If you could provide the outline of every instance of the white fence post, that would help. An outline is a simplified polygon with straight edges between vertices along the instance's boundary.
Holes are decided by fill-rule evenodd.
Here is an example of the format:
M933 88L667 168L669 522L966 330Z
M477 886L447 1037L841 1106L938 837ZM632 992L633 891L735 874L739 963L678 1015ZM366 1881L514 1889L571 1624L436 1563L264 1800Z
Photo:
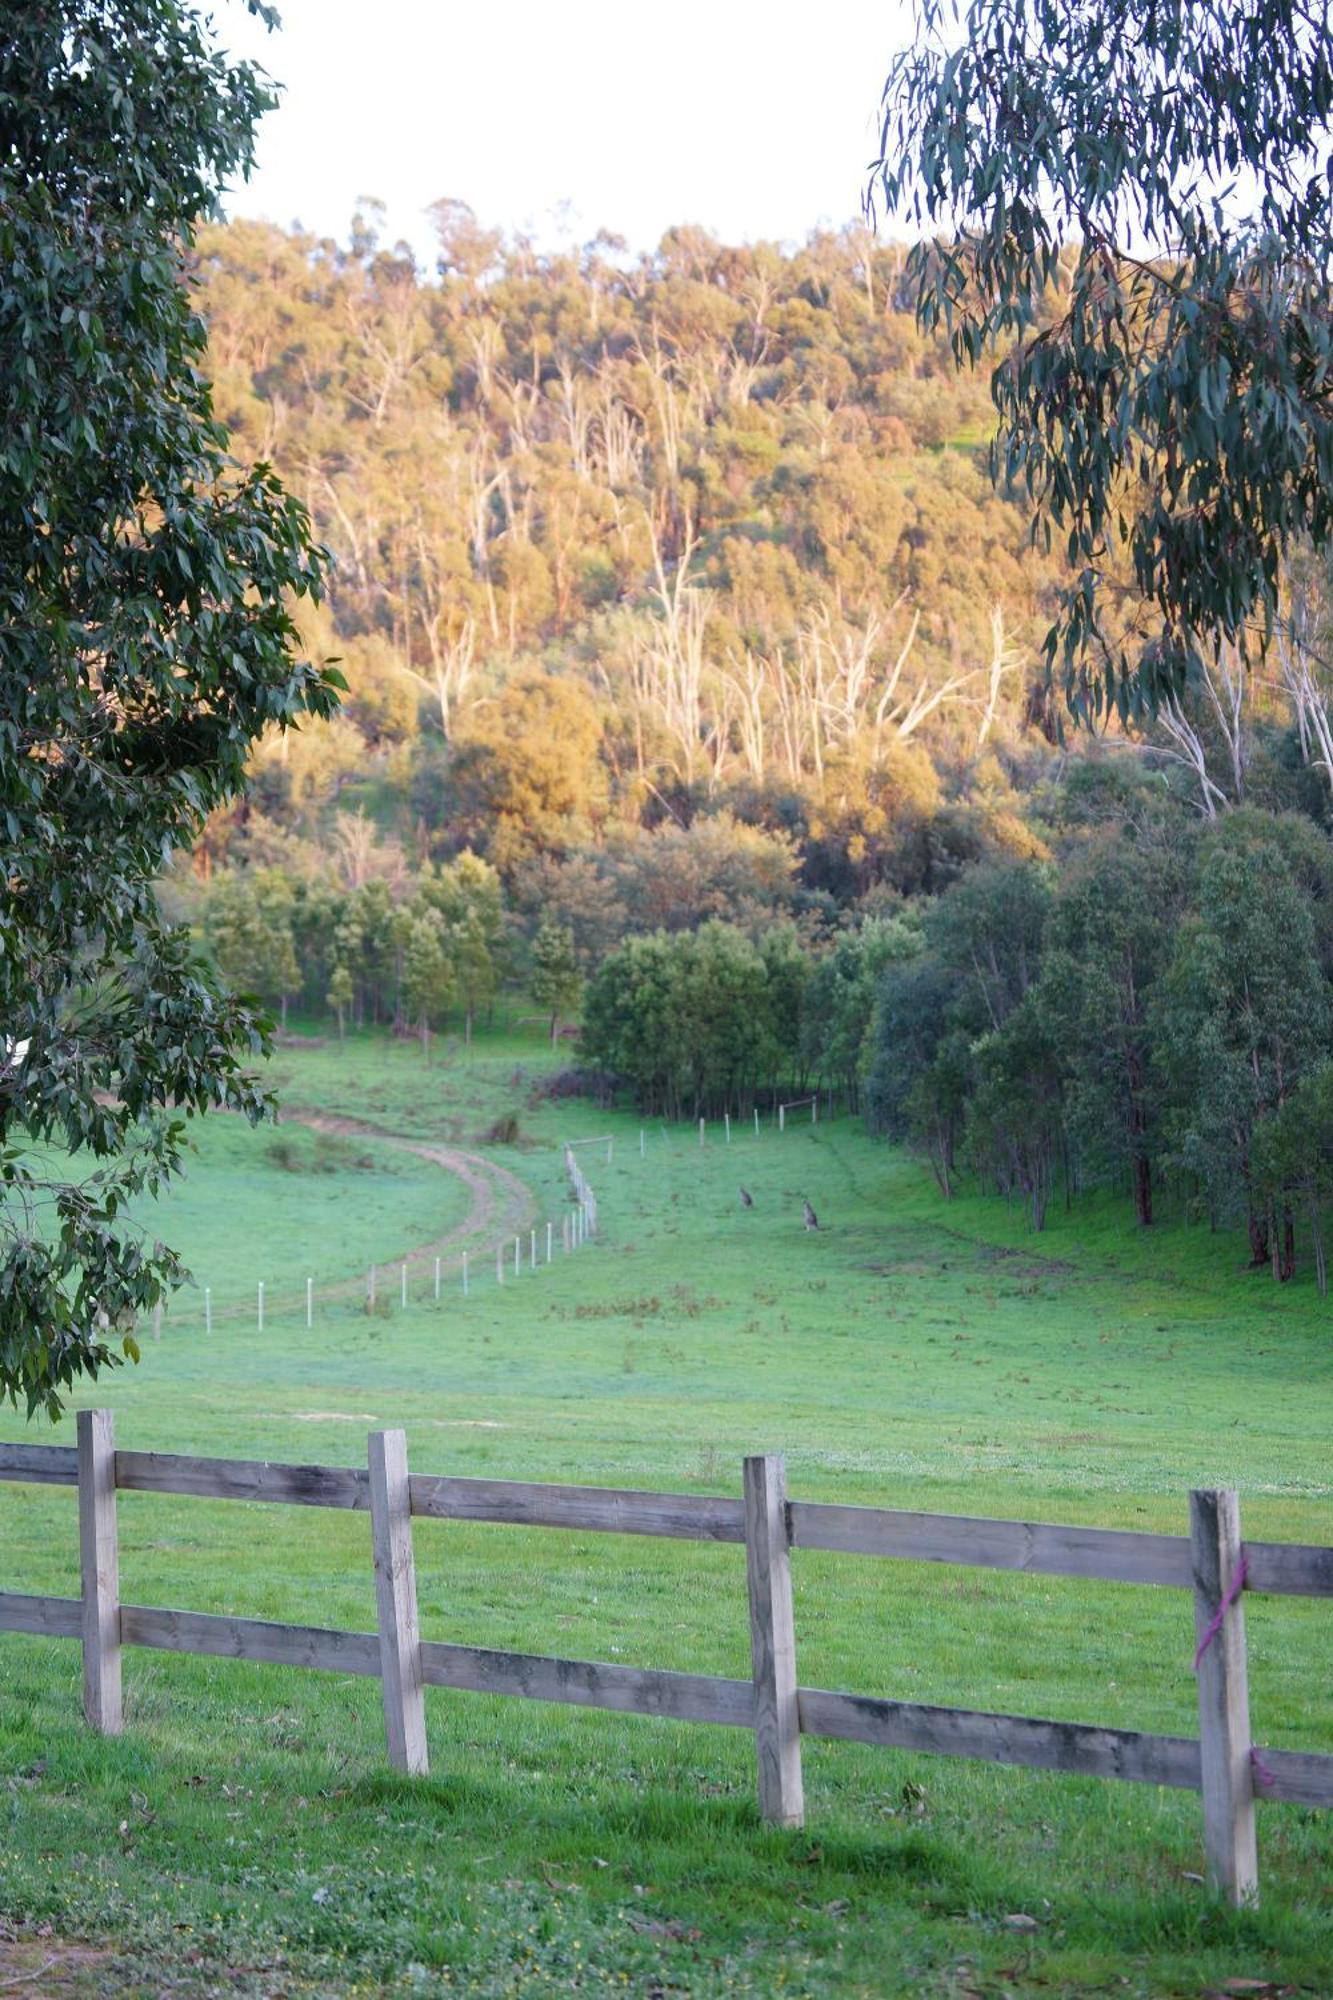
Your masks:
M747 1572L750 1609L759 1803L763 1818L785 1826L799 1826L803 1820L803 1795L793 1607L783 1459L776 1456L750 1456L743 1461Z
M700 1118L699 1123L699 1142L702 1148L705 1144L705 1137L706 1123L705 1119Z
M729 1146L731 1142L731 1132L729 1112L724 1114L725 1143Z
M530 1230L530 1269L535 1272L537 1265L537 1231L535 1227Z
M760 1135L760 1114L756 1105L753 1114L755 1135L757 1139Z
M82 1410L77 1413L77 1454L82 1620L84 1714L90 1725L105 1735L119 1735L123 1727L118 1553L113 1416L107 1410Z
M437 1303L441 1295L441 1258L436 1256L434 1262L434 1298Z
M520 1239L517 1234L514 1239L514 1274L516 1278L521 1274L521 1244Z
M785 1105L780 1104L778 1108L778 1113L779 1129L780 1133L785 1132Z
M549 1219L546 1224L546 1261L548 1265L552 1262L553 1250L553 1224Z
M1235 1491L1192 1491L1189 1499L1195 1595L1196 1652L1205 1848L1209 1877L1234 1905L1254 1904L1258 1896L1257 1852L1244 1616L1241 1602L1244 1579L1239 1503Z
M406 1308L407 1302L407 1265L404 1261L401 1266L400 1287L400 1303L402 1308Z
M501 1246L497 1244L496 1253L496 1276L497 1284L503 1285L504 1281L503 1272L503 1251Z
M383 1703L389 1759L395 1768L415 1776L428 1772L421 1654L411 1527L406 1441L403 1430L371 1432L368 1441L370 1499Z

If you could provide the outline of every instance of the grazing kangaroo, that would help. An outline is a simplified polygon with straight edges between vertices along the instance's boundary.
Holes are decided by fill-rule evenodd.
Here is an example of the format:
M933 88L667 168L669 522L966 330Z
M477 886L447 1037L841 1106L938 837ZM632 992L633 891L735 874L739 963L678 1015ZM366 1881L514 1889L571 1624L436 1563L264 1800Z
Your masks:
M745 1187L741 1186L739 1189L739 1195L742 1206L748 1209L754 1206L753 1197Z
M809 1200L805 1199L803 1203L804 1225L807 1231L818 1230L819 1226L816 1214Z

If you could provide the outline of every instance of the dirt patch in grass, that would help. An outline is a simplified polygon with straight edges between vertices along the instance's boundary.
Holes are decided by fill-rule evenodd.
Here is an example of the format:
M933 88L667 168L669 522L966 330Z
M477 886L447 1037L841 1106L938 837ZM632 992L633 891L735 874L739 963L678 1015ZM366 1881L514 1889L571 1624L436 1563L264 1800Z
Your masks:
M47 2000L47 1996L90 1995L114 1990L109 1976L115 1954L109 1950L43 1934L44 1926L32 1931L16 1931L0 1922L0 1994L24 1995L24 2000Z
M973 1251L976 1262L983 1267L1002 1266L1015 1277L1030 1278L1073 1275L1076 1267L1067 1260L1034 1256L1029 1249L1005 1246L975 1245Z
M1079 1275L1075 1265L1067 1260L1034 1255L1031 1248L993 1245L950 1234L950 1255L922 1254L919 1232L893 1231L881 1236L879 1248L886 1253L875 1260L859 1263L856 1268L878 1276L935 1278L943 1274L973 1271L1012 1280L1019 1284L1065 1284Z
M349 1413L322 1411L293 1413L290 1420L302 1422L376 1423L380 1420L371 1413ZM265 1414L272 1420L285 1420L280 1413L270 1412Z

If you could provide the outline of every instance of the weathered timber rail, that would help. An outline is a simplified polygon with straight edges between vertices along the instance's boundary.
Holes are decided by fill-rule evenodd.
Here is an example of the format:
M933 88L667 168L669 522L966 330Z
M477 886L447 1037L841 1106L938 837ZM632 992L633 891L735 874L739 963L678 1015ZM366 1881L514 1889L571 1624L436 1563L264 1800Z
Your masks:
M121 1731L121 1650L127 1646L329 1670L381 1679L389 1757L400 1770L428 1770L423 1688L439 1686L748 1729L755 1734L760 1808L766 1819L793 1826L804 1819L800 1738L806 1735L1201 1791L1207 1859L1212 1882L1237 1904L1257 1898L1256 1799L1333 1808L1333 1756L1258 1748L1251 1743L1242 1598L1245 1591L1333 1598L1333 1547L1241 1541L1238 1497L1233 1492L1192 1492L1189 1536L906 1512L788 1500L781 1458L746 1458L741 1497L703 1496L410 1474L403 1431L370 1433L367 1468L252 1462L115 1449L109 1412L80 1412L77 1447L0 1443L0 1479L78 1489L82 1595L75 1599L0 1593L0 1629L83 1642L85 1716L104 1734ZM1194 1596L1200 1736L1188 1738L911 1703L798 1685L790 1552L803 1549L1181 1588ZM753 1674L745 1680L423 1642L418 1625L411 1524L413 1516L740 1544L745 1546ZM122 1490L366 1511L371 1517L378 1631L359 1633L124 1604L119 1600L116 1496Z

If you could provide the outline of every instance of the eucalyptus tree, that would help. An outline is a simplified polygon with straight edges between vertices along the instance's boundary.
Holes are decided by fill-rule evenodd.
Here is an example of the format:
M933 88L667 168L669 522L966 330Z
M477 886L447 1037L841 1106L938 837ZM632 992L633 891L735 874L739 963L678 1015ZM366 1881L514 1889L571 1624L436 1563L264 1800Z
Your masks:
M1060 1056L1065 1079L1064 1122L1081 1170L1091 1181L1111 1176L1132 1188L1137 1222L1146 1226L1154 1220L1154 1190L1162 1154L1160 1081L1154 1069L1153 1007L1155 990L1169 960L1186 893L1189 823L1173 825L1168 841L1129 837L1119 830L1102 834L1077 851L1064 869L1047 924L1037 1004Z
M583 989L583 976L580 970L572 931L568 925L547 917L538 928L531 947L532 969L530 984L533 1000L550 1014L550 1038L553 1046L558 1042L562 1014L566 1016L577 1008Z
M1326 1057L1333 1017L1328 980L1321 966L1316 906L1284 849L1279 823L1235 814L1204 840L1189 917L1179 926L1172 958L1152 994L1154 1057L1164 1099L1166 1133L1177 1165L1192 1178L1214 1220L1245 1217L1254 1264L1271 1261L1276 1276L1290 1276L1294 1257L1293 1221L1289 1205L1276 1207L1255 1166L1256 1132L1284 1108Z
M126 1221L127 1203L156 1192L181 1166L185 1113L223 1104L260 1117L268 1099L245 1065L265 1044L265 1016L225 993L156 906L152 882L172 850L192 843L210 810L242 786L247 754L263 729L334 709L336 676L295 659L291 596L318 592L323 564L302 512L267 466L235 463L203 375L205 333L186 286L195 232L224 182L249 166L255 121L270 99L257 69L223 59L190 0L4 0L0 7L0 820L5 842L0 888L0 1396L55 1415L68 1386L133 1352L132 1322L185 1276L179 1258Z
M999 418L991 469L1003 486L1027 489L1040 536L1063 543L1072 572L1046 646L1077 704L1151 709L1179 695L1229 646L1250 660L1273 634L1286 550L1306 537L1322 548L1333 533L1333 341L1329 289L1333 255L1333 187L1327 170L1333 97L1333 24L1327 7L1296 0L1083 0L917 0L917 40L894 61L885 85L882 154L870 193L924 232L905 274L923 328L947 331L960 366L996 356L991 386Z

